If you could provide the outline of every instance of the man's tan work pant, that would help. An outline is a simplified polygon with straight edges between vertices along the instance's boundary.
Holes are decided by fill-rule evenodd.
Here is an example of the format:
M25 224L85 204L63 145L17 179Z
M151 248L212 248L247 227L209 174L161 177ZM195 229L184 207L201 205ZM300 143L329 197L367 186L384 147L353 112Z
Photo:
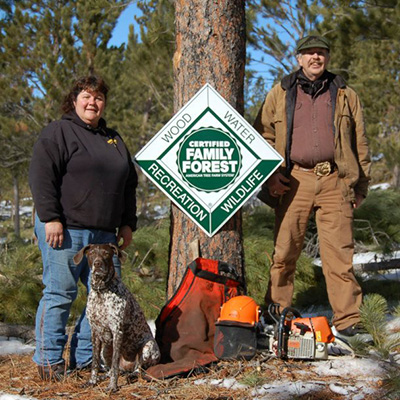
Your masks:
M267 304L274 303L279 303L282 308L292 305L293 288L296 263L301 253L309 217L314 209L318 233L321 259L330 303L334 313L333 323L339 331L359 322L359 309L362 299L362 292L353 272L352 262L354 250L353 233L353 208L351 203L344 200L341 192L337 170L327 176L319 177L311 170L305 170L295 165L290 178L290 191L282 197L280 205L276 209L275 232L275 246L269 284L266 299Z

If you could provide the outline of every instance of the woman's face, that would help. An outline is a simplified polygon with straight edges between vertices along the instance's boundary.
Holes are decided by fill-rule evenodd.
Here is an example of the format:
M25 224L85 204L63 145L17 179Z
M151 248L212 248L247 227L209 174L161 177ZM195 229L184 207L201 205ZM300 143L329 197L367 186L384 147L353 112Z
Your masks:
M74 101L75 110L80 119L93 127L97 127L105 107L105 97L103 93L97 92L91 92L86 90L82 90L78 95L76 101Z

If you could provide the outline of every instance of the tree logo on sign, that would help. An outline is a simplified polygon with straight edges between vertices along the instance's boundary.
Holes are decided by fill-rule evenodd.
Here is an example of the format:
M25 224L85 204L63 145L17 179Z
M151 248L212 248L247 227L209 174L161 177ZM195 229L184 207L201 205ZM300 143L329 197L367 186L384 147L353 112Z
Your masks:
M182 177L188 184L197 189L202 191L211 192L222 190L232 184L238 175L242 164L242 157L240 150L235 141L230 135L217 128L210 127L196 130L190 133L181 143L178 152L177 162L179 171Z

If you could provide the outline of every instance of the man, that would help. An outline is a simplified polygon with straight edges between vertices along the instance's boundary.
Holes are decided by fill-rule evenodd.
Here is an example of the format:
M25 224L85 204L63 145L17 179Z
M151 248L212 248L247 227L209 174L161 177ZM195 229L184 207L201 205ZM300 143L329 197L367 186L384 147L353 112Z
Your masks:
M365 134L361 104L356 93L348 87L342 78L326 70L330 59L330 45L326 38L319 36L309 36L301 39L297 45L297 61L301 69L287 76L269 92L255 122L255 127L272 146L285 158L279 170L273 174L263 186L259 197L275 208L275 246L268 289L265 299L267 304L278 303L283 308L291 305L296 264L302 249L308 220L311 213L315 212L323 271L326 281L329 300L334 313L333 324L341 336L353 336L360 332L359 306L362 300L362 291L353 273L352 260L354 251L353 234L353 208L359 207L367 194L370 168L370 158Z

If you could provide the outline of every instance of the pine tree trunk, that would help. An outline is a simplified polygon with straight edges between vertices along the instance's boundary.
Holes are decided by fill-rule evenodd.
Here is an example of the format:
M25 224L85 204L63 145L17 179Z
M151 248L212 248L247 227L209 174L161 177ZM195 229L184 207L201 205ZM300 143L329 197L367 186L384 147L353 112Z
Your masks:
M19 209L20 201L19 190L19 186L18 177L14 174L13 181L14 201L13 213L14 223L14 230L15 236L19 238L20 236L20 220Z
M174 108L176 112L189 101L204 84L208 83L216 89L239 113L243 114L244 103L243 95L245 64L245 0L175 0L176 38L176 51L174 55ZM179 284L187 265L198 255L202 257L227 262L234 265L240 277L244 277L244 265L241 211L237 212L211 239L172 203L171 210L171 234L168 285L167 295L169 299Z
M395 165L393 169L392 170L392 177L393 175L392 182L392 186L397 189L399 189L400 187L400 169L399 165Z

